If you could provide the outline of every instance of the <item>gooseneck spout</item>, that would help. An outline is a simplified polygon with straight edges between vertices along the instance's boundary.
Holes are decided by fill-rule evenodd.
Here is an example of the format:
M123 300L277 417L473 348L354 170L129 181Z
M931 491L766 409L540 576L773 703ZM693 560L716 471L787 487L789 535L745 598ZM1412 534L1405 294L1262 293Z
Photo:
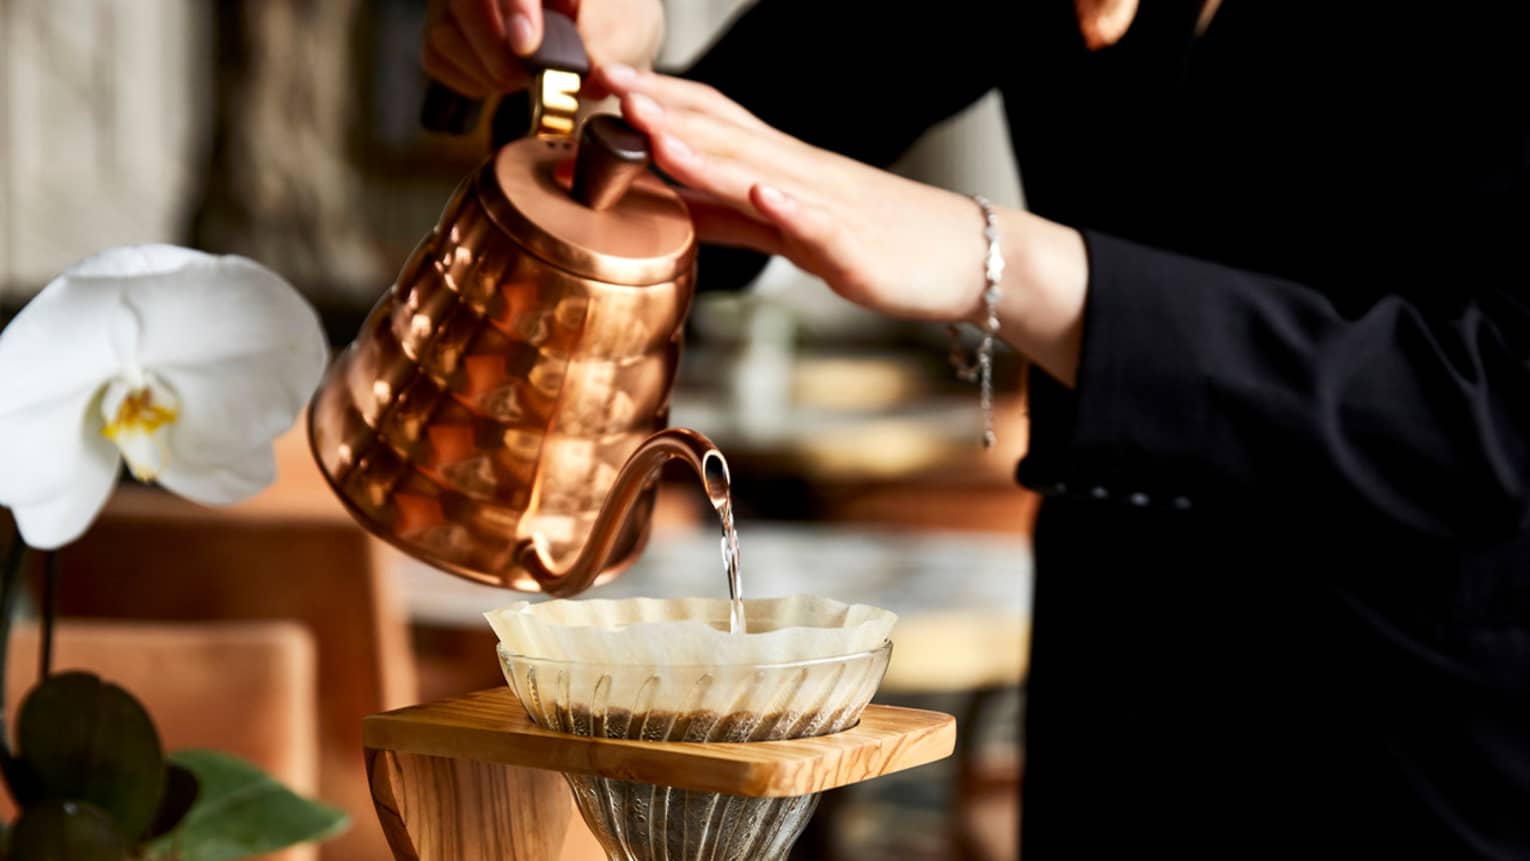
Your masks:
M580 593L591 587L609 559L630 513L658 469L669 460L682 460L698 475L713 508L721 509L729 500L729 475L726 461L719 449L703 434L687 428L670 428L656 433L644 440L623 465L609 490L591 531L577 557L563 570L555 569L540 534L521 540L515 554L517 564L532 575L543 592L554 597L566 597Z

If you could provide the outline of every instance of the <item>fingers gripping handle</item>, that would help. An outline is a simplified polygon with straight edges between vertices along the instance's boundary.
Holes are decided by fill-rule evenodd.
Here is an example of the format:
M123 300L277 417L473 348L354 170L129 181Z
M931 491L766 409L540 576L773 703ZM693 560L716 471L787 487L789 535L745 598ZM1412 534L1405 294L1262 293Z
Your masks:
M568 73L582 77L589 73L589 61L582 39L573 20L561 12L543 9L543 37L537 50L522 60L523 64L538 77L538 87L544 72L550 71ZM482 110L483 101L462 95L439 81L431 80L428 84L420 118L423 128L433 132L457 135L468 134L476 126ZM533 92L533 100L540 105L541 93Z

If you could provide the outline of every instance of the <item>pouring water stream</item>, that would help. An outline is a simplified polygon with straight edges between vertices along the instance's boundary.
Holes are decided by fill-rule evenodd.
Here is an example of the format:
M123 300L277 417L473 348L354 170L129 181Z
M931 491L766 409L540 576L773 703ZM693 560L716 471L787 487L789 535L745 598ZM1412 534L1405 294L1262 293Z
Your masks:
M720 547L724 570L728 581L730 604L730 632L734 634L747 633L739 565L739 549L731 496L731 480L726 460L720 452L708 452L703 465L705 488L710 502L719 516L722 534Z

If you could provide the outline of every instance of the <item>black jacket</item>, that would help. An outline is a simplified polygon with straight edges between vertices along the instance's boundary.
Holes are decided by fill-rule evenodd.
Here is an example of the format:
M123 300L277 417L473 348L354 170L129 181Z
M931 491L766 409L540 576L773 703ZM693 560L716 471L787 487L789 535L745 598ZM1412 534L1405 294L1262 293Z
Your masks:
M1226 0L1203 38L1192 37L1200 0L1148 0L1120 44L1091 54L1079 38L1071 0L928 4L832 0L763 0L690 72L801 139L881 165L893 160L924 130L996 87L1002 92L1029 207L1085 232L1091 272L1077 390L1034 378L1031 447L1019 479L1047 495L1038 527L1034 638L1028 696L1024 858L1177 857L1530 858L1530 50L1529 3L1373 4L1307 0ZM726 281L725 266L703 261L702 280Z

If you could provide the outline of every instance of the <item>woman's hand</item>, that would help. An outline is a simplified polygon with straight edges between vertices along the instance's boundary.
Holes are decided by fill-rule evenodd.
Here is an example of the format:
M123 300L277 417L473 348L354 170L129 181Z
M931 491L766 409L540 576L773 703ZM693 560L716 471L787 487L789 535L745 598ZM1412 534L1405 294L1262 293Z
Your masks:
M982 217L975 203L962 195L918 183L806 144L772 128L709 86L620 66L604 66L597 81L619 97L627 120L649 135L656 164L683 185L701 240L747 247L785 256L851 301L883 314L923 320L985 320L983 263L986 251ZM1078 232L1017 210L999 210L1001 250L1008 263L1002 283L1001 335L1063 382L1072 382L1076 369L1088 266Z
M543 35L543 0L430 0L423 44L423 64L427 73L464 96L477 98L526 88L531 76L518 59L536 51ZM593 64L618 63L644 68L652 65L662 40L664 21L661 0L556 0L546 5L575 20Z
M609 66L603 68L600 83L622 98L623 113L634 126L649 134L656 164L683 185L703 241L745 246L784 256L819 277L847 299L885 314L918 319L949 320L970 316L983 289L981 263L984 252L981 216L975 204L960 195L905 179L806 144L768 126L709 86L666 76Z

